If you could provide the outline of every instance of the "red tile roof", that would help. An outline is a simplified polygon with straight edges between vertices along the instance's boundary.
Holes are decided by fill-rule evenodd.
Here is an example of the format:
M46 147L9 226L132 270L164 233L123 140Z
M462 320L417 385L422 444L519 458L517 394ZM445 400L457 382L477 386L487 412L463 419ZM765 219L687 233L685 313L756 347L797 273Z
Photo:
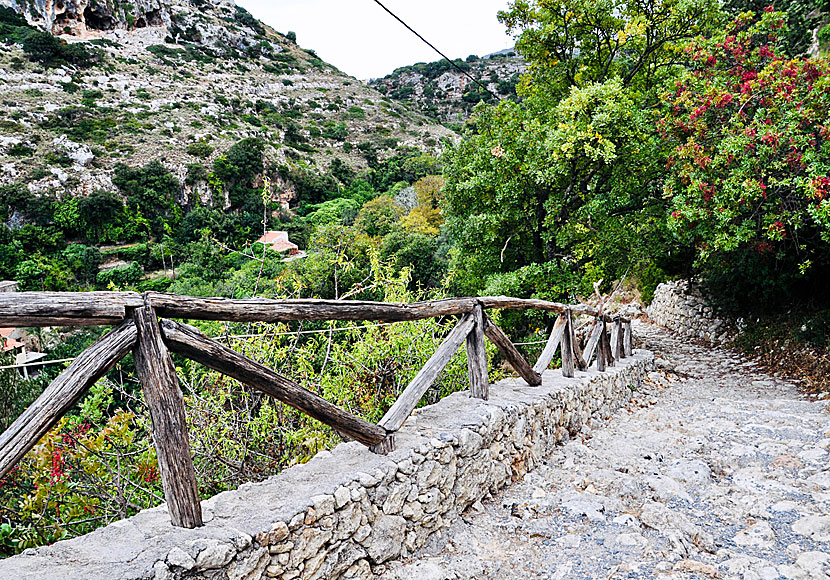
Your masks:
M265 235L259 238L257 242L268 245L271 249L278 252L295 251L299 249L297 245L289 241L288 236L288 232L282 231L267 231Z

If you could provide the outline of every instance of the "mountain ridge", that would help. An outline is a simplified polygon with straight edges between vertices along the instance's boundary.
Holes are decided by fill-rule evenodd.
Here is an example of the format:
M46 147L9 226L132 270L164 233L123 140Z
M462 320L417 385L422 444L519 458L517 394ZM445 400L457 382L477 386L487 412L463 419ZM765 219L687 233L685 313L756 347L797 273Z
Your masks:
M382 159L409 148L438 154L441 140L454 138L452 133L320 60L316 54L262 23L234 3L197 0L151 1L125 5L112 2L64 2L0 0L0 4L25 16L27 23L57 34L58 42L95 54L95 63L57 62L34 58L16 38L2 38L9 47L0 58L0 93L7 116L0 129L0 185L23 182L33 195L55 190L60 195L88 195L97 189L112 189L111 175L116 164L140 165L159 159L183 184L183 200L196 196L208 203L212 187L204 176L187 175L192 165L209 165L241 139L258 138L265 142L266 167L291 198L291 179L283 179L294 170L326 172L335 161L364 172L374 157ZM23 31L22 36L36 37L35 32ZM229 203L227 190L221 206Z

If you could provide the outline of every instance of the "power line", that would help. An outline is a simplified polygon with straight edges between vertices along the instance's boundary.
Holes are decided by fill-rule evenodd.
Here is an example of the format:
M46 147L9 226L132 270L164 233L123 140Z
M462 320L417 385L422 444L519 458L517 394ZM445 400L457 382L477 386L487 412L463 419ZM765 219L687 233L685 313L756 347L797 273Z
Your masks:
M488 93L498 101L498 97L489 88L476 79L447 56L404 21L390 10L379 0L372 0L380 7L399 22L422 41L430 47L444 59L460 72Z

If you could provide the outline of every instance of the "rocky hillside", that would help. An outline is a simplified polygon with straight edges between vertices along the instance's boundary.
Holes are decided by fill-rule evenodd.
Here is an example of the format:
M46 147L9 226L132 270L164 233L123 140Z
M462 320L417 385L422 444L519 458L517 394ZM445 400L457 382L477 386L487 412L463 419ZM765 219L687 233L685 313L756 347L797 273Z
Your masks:
M437 153L442 138L452 138L452 132L320 60L313 51L301 49L292 33L285 36L267 27L229 0L141 0L127 4L109 0L0 0L0 160L0 185L24 182L32 193L48 192L55 195L85 195L97 190L113 191L111 179L116 164L139 166L159 159L185 186L184 196L210 197L209 174L203 170L238 141L255 136L265 142L266 167L283 176L290 170L327 171L333 163L359 170L365 168L368 160L387 157L409 147ZM290 183L281 189L290 197Z
M482 100L489 102L494 100L493 94L500 98L515 98L517 81L526 68L525 61L510 49L479 58L473 55L464 60L458 59L454 63L488 89L489 93L445 60L428 63L421 63L397 69L391 74L381 79L374 80L370 84L392 99L406 104L441 123L453 127L469 117L474 106Z

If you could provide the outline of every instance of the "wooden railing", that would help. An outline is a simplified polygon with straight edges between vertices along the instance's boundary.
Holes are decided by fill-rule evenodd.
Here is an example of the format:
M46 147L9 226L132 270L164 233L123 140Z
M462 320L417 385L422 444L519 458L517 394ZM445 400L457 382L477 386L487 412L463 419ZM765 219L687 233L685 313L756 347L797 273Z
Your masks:
M631 320L605 315L601 308L505 297L458 298L405 304L358 301L200 298L156 293L92 292L88 293L0 293L0 325L29 327L111 325L116 327L77 357L0 437L0 477L4 477L81 398L87 390L126 355L132 351L150 417L166 501L173 525L191 528L202 525L202 516L185 419L185 406L170 352L177 353L237 380L303 412L381 454L394 450L394 436L463 342L466 346L471 397L487 400L489 391L485 335L529 386L537 386L559 347L564 377L573 377L576 368L585 371L595 356L599 371L632 354ZM257 362L205 336L195 328L163 317L204 320L281 322L307 320L406 321L460 315L458 323L376 426L354 415ZM540 357L532 367L486 313L486 309L543 310L560 314ZM595 318L583 349L572 321L576 314Z

